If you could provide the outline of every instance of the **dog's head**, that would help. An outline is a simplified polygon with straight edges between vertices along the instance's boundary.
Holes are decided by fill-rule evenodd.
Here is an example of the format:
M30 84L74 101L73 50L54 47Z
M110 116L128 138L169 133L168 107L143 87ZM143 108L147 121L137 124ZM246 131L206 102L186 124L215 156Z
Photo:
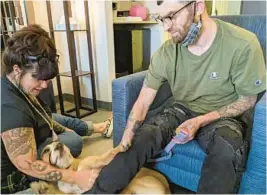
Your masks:
M50 144L46 146L45 147L42 151L41 154L41 159L46 162L56 167L65 169L69 167L70 167L73 162L74 159L70 152L69 148L67 147L63 144L57 141L55 141Z

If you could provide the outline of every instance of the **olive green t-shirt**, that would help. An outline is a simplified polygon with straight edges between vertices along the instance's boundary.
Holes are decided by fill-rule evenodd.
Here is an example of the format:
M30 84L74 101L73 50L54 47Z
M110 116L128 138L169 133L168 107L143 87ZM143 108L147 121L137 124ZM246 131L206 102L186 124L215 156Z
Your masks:
M150 66L144 82L149 87L158 90L163 83L167 81L170 85L175 101L196 112L205 113L216 110L237 100L239 96L251 96L256 95L266 89L266 75L265 64L262 50L256 35L244 29L229 23L216 19L217 31L216 36L212 44L208 50L200 56L197 56L188 51L188 48L178 44L174 44L172 40L168 40L152 57Z

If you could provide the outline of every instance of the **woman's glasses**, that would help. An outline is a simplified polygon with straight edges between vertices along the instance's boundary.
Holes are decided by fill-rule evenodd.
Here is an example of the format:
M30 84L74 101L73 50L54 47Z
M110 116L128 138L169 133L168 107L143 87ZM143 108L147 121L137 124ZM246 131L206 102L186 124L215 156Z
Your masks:
M30 64L38 62L38 66L39 67L35 68L35 72L32 73L32 77L38 80L43 80L47 81L54 78L58 73L59 57L60 56L56 54L56 55L52 57L50 55L49 57L43 54L42 55L32 56L29 55L25 56L26 60L28 61L26 65L27 67L27 65L31 67L32 65Z
M31 61L35 61L37 62L39 66L45 66L49 63L56 63L58 66L59 60L59 56L57 53L54 58L55 59L50 59L42 54L42 55L35 56L31 56L29 55L25 56L27 60Z

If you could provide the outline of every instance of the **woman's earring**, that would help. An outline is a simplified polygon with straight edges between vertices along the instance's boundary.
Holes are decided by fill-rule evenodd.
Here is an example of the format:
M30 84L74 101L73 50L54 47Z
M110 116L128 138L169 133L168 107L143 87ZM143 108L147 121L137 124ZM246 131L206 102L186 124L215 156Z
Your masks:
M20 75L16 75L14 81L15 81L15 85L18 87L19 87L20 79Z

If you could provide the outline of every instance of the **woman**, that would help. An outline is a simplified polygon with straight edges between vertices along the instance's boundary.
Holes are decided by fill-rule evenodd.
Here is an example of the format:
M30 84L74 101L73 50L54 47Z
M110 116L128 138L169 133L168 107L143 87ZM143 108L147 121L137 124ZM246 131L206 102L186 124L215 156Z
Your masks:
M78 156L81 152L82 142L79 135L83 136L90 135L93 133L110 134L110 120L99 124L93 124L90 122L84 122L80 120L53 114L53 117L47 105L38 98L38 95L42 89L47 88L48 82L58 74L58 57L54 43L49 37L47 32L37 25L30 25L17 32L8 40L7 45L3 54L2 65L4 69L1 81L2 100L1 103L1 143L1 169L2 173L1 180L1 193L14 193L28 188L30 178L36 178L49 181L57 181L61 180L70 183L76 184L86 190L90 189L93 182L98 175L90 170L81 172L77 171L61 170L49 165L38 159L40 152L44 146L54 140L58 139L69 147L74 156Z

